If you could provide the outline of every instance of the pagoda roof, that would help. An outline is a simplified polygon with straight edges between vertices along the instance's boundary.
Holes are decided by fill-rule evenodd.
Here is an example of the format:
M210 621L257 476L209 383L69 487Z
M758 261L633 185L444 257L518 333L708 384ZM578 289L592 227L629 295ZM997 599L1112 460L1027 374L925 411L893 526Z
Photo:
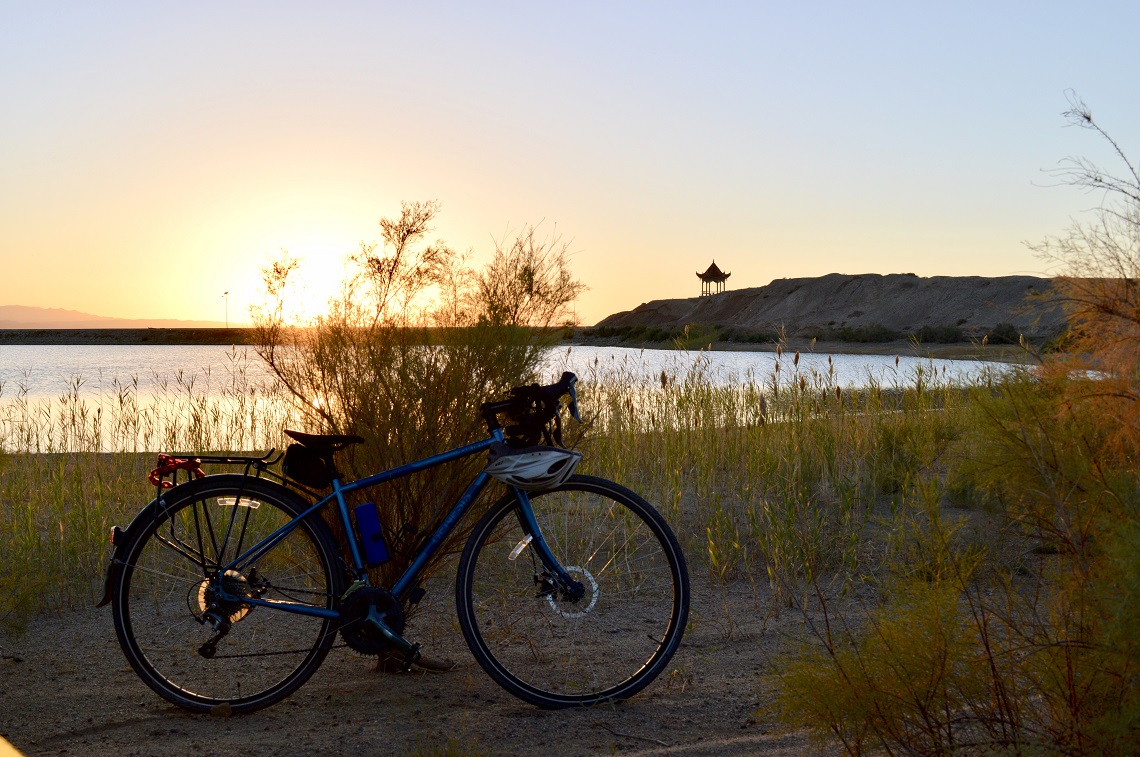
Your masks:
M723 272L716 264L714 260L707 270L703 273L698 273L696 274L700 279L708 281L724 281L732 274Z

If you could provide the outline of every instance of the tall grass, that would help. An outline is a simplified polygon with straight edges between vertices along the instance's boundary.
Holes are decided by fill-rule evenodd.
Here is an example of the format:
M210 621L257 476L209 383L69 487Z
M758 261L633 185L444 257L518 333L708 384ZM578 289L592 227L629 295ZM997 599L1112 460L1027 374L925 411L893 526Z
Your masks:
M89 604L101 588L98 584L106 557L110 526L124 526L155 494L146 477L155 464L155 451L192 453L262 451L281 446L281 429L292 424L288 409L275 385L252 379L244 354L234 351L221 373L182 373L170 379L116 381L108 391L87 391L83 377L76 377L59 397L31 397L25 385L0 388L0 537L4 558L0 567L0 624L17 628L30 611Z
M0 385L0 450L25 453L123 453L159 451L251 450L280 444L282 425L295 419L278 384L261 376L251 365L249 353L235 349L228 352L221 369L179 371L173 376L113 378L108 389L91 389L85 376L73 375L66 390L55 396L33 396L26 384Z
M1067 233L1036 246L1038 253L1063 267L1055 289L1069 310L1069 330L1059 352L1048 357L1035 375L1009 378L968 405L971 419L942 477L909 482L908 505L896 513L888 558L876 579L880 600L855 614L839 611L840 624L827 627L782 677L781 711L787 721L841 743L848 752L883 751L889 753L1140 754L1140 471L1137 454L1140 438L1140 172L1074 95L1070 97L1069 121L1106 139L1119 161L1116 175L1078 157L1064 162L1058 173L1062 181L1102 195L1089 220L1074 221ZM970 517L952 516L951 502L977 507Z
M675 526L691 559L719 581L758 576L770 583L782 605L803 604L815 578L825 575L839 586L876 553L865 541L877 497L896 491L911 472L933 466L949 441L959 433L962 390L923 374L900 378L897 385L850 393L837 387L833 373L793 374L798 359L786 356L775 374L728 383L711 373L705 359L647 381L632 369L582 376L580 395L589 426L577 441L588 456L584 469L626 483L655 503ZM156 451L260 453L281 445L280 430L298 421L277 388L253 382L239 361L223 376L176 379L147 393L137 380L106 394L85 394L79 380L60 398L32 400L19 390L9 400L0 395L0 525L7 558L0 577L4 615L11 622L31 611L88 604L97 596L110 525L124 525L155 493L146 480ZM400 418L393 417L391 457L418 452L418 439L398 440ZM479 397L473 397L455 427L471 429Z
M770 376L748 375L733 383L711 374L707 361L699 359L691 367L646 380L633 370L618 370L585 378L582 405L592 409L593 428L584 443L590 469L635 485L677 525L690 559L697 556L716 581L759 576L770 584L774 602L802 606L821 581L840 588L875 554L868 541L868 525L883 497L897 493L917 472L935 475L937 463L953 439L961 434L966 391L928 370L900 377L889 387L873 383L863 391L845 391L837 384L834 370L798 372L799 354L783 356Z

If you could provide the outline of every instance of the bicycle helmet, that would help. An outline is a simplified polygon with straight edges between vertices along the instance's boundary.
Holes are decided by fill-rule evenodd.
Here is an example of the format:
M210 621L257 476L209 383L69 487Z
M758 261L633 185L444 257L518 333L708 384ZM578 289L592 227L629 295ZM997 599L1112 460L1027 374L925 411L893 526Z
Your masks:
M490 449L485 470L489 475L510 486L527 490L541 490L555 487L569 479L583 457L580 452L551 446L532 446L516 449L503 444L496 444Z

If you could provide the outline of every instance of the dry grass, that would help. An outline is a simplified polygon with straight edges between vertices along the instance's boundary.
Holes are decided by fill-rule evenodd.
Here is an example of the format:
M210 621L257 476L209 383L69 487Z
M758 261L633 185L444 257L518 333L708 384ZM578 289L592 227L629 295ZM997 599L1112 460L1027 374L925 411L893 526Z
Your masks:
M155 495L146 478L154 463L156 450L194 453L263 450L280 446L281 429L291 424L278 390L250 380L245 359L236 352L223 375L182 374L172 381L146 386L136 379L104 393L85 393L82 377L75 377L67 393L55 398L30 398L25 387L17 386L0 395L0 537L4 545L4 564L0 571L0 623L17 628L27 613L60 607L90 604L101 590L99 584L106 557L110 526L124 526Z
M930 752L972 746L1085 750L1091 745L1129 743L1131 721L1110 716L1135 701L1121 681L1135 681L1135 596L1140 532L1134 527L1138 487L1111 429L1097 419L1103 403L1074 403L1089 382L1047 388L1024 375L971 387L954 386L922 371L891 385L844 392L829 372L794 375L796 356L785 356L774 374L725 384L700 360L690 369L645 379L631 371L582 377L579 400L589 423L574 440L586 453L585 471L627 483L656 504L677 531L693 569L720 581L768 581L775 613L797 607L810 619L823 618L781 679L783 717L837 739L852 752L883 748ZM31 612L90 604L99 594L109 526L126 523L154 493L144 477L154 461L146 446L188 450L260 451L280 443L259 413L288 424L275 393L235 377L213 387L179 388L143 401L130 393L86 398L77 390L60 399L33 401L18 396L0 404L0 439L7 451L0 463L0 529L6 556L0 583L4 622L12 630ZM863 604L850 605L850 588Z
M677 529L691 559L721 580L756 575L772 582L784 604L802 603L812 577L825 574L840 582L853 576L872 552L863 541L875 498L895 490L912 470L931 467L957 433L963 391L917 376L912 387L877 387L855 394L841 392L828 375L806 375L795 381L776 375L732 385L719 384L700 360L692 370L646 382L631 373L583 378L580 397L591 427L579 441L587 454L586 469L634 486L656 504ZM0 442L5 450L0 488L0 529L8 555L0 580L9 622L28 612L91 602L98 592L110 525L124 525L155 494L145 479L156 451L262 451L281 445L280 430L294 422L278 390L252 384L239 366L219 383L181 381L144 398L135 382L109 396L85 396L78 387L61 398L32 401L20 394L0 404ZM389 450L392 456L419 452L414 439ZM793 356L781 370L792 370Z
M868 542L868 524L880 504L917 476L935 477L951 442L961 434L968 391L922 371L889 387L878 386L847 393L836 384L834 372L795 373L798 355L784 356L772 375L725 384L710 375L706 362L700 360L687 372L643 380L631 372L612 374L585 384L582 405L592 409L593 433L584 441L589 469L620 481L631 481L675 523L691 560L698 559L720 581L738 578L767 580L781 605L802 605L817 579L837 588L858 575L877 552Z

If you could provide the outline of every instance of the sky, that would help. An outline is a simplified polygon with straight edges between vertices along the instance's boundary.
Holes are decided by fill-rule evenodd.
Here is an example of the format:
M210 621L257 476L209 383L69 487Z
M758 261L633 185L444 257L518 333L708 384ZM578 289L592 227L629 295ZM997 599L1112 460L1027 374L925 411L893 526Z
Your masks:
M0 2L0 304L65 308L125 318L240 319L261 296L261 268L283 248L301 259L305 306L315 313L343 273L343 256L379 236L378 219L398 214L401 200L438 200L442 208L433 235L485 262L499 241L531 223L569 243L573 273L589 287L575 306L584 325L650 300L699 295L697 273L715 259L735 289L832 272L994 276L1053 272L1025 244L1062 231L1098 200L1057 183L1049 173L1066 156L1083 155L1115 169L1110 149L1087 131L1065 126L1066 90L1075 90L1122 147L1140 157L1140 3L1130 2L654 2L504 3L266 2Z

